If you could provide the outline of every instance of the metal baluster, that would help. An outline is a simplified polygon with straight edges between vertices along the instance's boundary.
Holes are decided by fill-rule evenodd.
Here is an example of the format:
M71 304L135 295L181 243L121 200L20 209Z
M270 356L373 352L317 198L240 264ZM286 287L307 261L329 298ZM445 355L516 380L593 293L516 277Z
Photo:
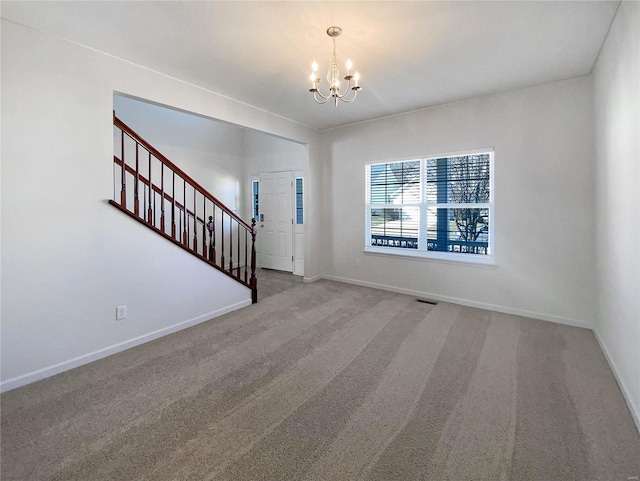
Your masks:
M215 227L215 216L216 214L215 203L212 204L213 212L213 225L214 229L213 242L213 257L212 259L215 265L216 262L216 246Z
M148 212L147 216L148 216L147 220L153 227L155 224L155 220L153 216L155 211L155 196L153 193L153 187L151 171L152 167L151 158L151 152L147 152L149 153L148 159L149 173L149 199ZM152 195L153 197L153 201L154 205L152 209Z
M161 162L161 216L160 221L161 231L166 234L165 225L165 201L164 178L164 163Z
M182 234L182 244L188 247L188 217L187 213L186 194L186 179L183 179L183 200L184 218L184 222Z
M171 212L172 224L171 235L175 240L176 234L175 213L175 171L173 171L172 182L172 214Z
M210 239L209 246L209 260L215 263L215 251L214 247L215 243L215 224L213 216L209 216L209 221L206 225L209 232Z
M143 183L143 220L147 220L147 209L146 207L147 197L146 193L147 185Z
M236 276L239 280L240 278L240 263L241 265L240 259L241 255L240 250L240 226L239 222L235 221L238 227L237 240L237 255Z
M194 233L193 240L193 248L192 246L193 251L197 253L197 222L196 191L195 187L193 188L194 192L194 196L193 205L194 205L193 214Z
M230 223L229 222L230 230L229 248L230 250L229 257L230 259L229 268L229 272L232 276L233 272L233 258L232 249L233 245L232 234L232 225L233 219L230 215L229 217Z
M126 209L126 163L125 163L124 130L121 130L121 159L122 163L121 178L121 206Z
M245 228L245 255L244 259L245 261L244 278L244 282L247 283L248 271L248 232Z
M134 214L139 217L139 145L136 141L135 164L135 173L134 196Z
M185 207L185 212L184 216L185 220L185 225L186 231L184 235L184 243L185 247L189 248L188 241L189 243L190 234L190 230L189 215L187 210Z
M203 195L203 229L202 233L203 239L202 241L203 251L202 253L203 257L211 259L209 258L211 257L207 257L206 234L206 225L205 221L206 217L206 196Z
M221 266L224 271L225 260L224 255L225 252L224 247L224 210L221 210L221 224L222 228L221 243L222 248L221 251Z

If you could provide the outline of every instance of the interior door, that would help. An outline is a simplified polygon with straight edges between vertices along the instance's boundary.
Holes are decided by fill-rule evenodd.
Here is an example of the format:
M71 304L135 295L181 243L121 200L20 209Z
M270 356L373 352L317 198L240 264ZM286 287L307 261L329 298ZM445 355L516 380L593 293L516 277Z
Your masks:
M292 244L293 232L293 216L292 201L293 197L292 172L286 172L264 173L260 174L260 201L261 215L260 230L258 234L261 238L261 267L291 272L293 271L293 248Z

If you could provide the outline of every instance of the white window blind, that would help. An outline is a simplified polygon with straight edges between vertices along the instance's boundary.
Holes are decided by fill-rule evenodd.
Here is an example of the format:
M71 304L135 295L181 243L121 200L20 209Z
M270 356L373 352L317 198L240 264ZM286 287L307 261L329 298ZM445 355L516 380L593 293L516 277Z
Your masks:
M391 253L407 253L413 250L413 255L458 258L462 255L476 257L488 257L492 255L492 220L493 214L492 179L493 151L486 151L403 161L372 164L366 166L366 249Z

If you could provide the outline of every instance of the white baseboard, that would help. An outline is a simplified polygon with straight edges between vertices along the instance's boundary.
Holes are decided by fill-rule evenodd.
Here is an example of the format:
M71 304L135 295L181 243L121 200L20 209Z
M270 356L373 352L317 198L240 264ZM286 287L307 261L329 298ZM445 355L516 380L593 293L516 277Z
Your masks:
M0 392L5 392L80 366L125 350L195 325L238 309L244 307L251 305L251 298L231 305L170 326L122 342L60 363L0 382Z
M515 315L547 321L570 326L592 329L592 326L590 322L541 313L520 309L497 305L459 298L392 286L381 284L334 276L316 276L326 279L358 285L425 298L446 302Z
M634 404L625 383L620 375L616 365L609 353L596 327L593 331L597 341L611 369L618 384L629 409L638 431L640 434L640 411Z
M305 283L309 283L314 282L323 278L323 276L319 275L315 275L317 276L306 277L306 275L303 279L304 284Z

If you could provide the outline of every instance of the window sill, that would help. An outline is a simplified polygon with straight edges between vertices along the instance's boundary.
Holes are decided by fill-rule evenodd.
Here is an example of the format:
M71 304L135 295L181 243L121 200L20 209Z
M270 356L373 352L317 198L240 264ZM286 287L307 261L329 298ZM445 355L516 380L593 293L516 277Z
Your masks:
M432 261L440 263L459 265L465 265L488 268L496 268L497 264L493 256L487 256L471 254L464 254L432 252L419 251L410 249L383 247L365 247L364 253L368 254L392 257L403 257L426 261Z

